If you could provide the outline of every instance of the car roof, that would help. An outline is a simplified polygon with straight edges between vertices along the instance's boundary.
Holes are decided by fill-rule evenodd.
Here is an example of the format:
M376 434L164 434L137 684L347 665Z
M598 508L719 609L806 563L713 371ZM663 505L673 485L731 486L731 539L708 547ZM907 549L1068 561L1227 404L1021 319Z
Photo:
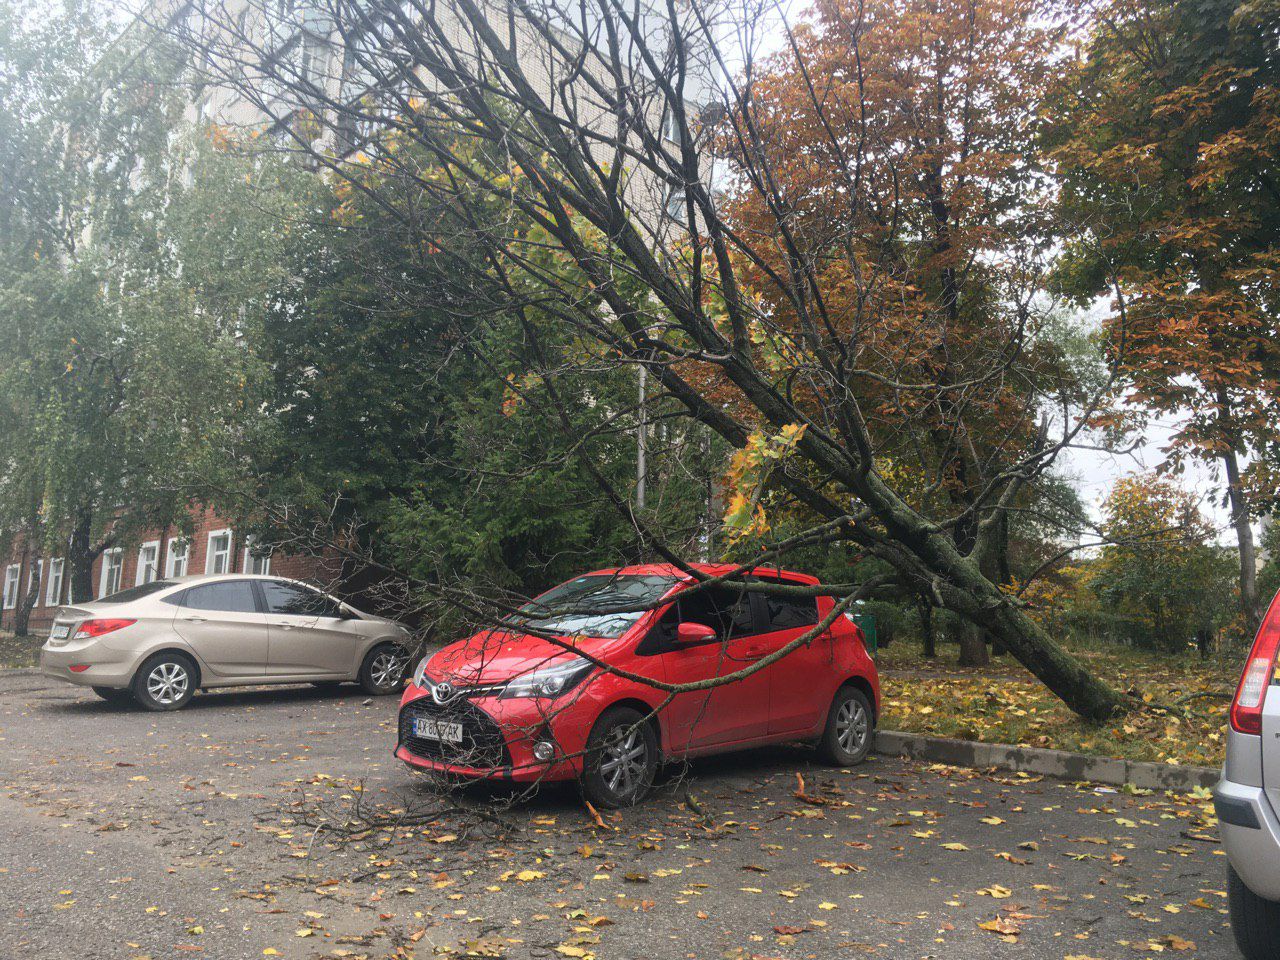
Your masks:
M603 575L665 576L684 581L690 581L695 579L673 564L644 564L612 568L608 568L592 571L584 576ZM808 584L819 584L819 579L813 575L762 564L748 571L753 575L785 578ZM743 564L732 564L690 563L688 567L700 573L715 577L729 574L741 568Z
M178 577L168 577L160 578L176 583L188 584L196 582L229 579L290 579L268 574L233 573L207 574L191 574Z
M328 594L327 588L294 578L272 574L226 573L221 574L194 574L177 577L165 577L161 579L173 584L174 588L184 588L199 584L233 580L268 580L280 582L292 583Z

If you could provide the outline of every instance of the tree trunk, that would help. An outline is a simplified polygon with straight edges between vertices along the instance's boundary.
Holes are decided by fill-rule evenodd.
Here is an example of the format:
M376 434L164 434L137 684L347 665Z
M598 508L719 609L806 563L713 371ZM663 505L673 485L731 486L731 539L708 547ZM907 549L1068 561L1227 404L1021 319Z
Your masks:
M70 539L68 550L68 564L70 568L70 587L69 602L73 604L87 602L93 599L92 572L93 563L96 558L91 545L92 521L92 512L83 511L78 514Z
M1129 709L1124 697L1094 675L1026 615L1016 601L985 576L976 558L961 555L953 539L898 500L875 474L868 474L862 492L863 499L876 505L892 538L920 561L927 573L916 581L937 595L938 602L992 635L1015 658L1076 713L1089 722L1104 722Z
M1098 723L1105 722L1128 708L1123 698L1104 682L1090 673L1084 666L1054 641L1020 609L1013 605L1001 605L980 618L992 635L998 637L1013 656L1039 678L1074 711L1088 721Z
M1234 449L1229 449L1222 457L1228 482L1227 491L1232 524L1235 530L1238 544L1240 572L1239 582L1241 611L1247 635L1250 639L1257 631L1260 618L1256 577L1257 568L1255 547L1248 505L1244 497L1237 455Z
M39 551L31 551L31 555L24 565L30 583L30 587L15 612L14 631L16 636L21 637L29 636L30 617L38 600L41 587L40 578L32 579L31 572L40 561ZM24 548L24 555L28 550Z
M960 650L958 662L960 666L987 666L990 661L990 655L984 632L980 626L966 622L961 625L960 636Z
M923 655L928 659L935 659L937 655L936 646L936 633L932 605L926 601L922 599L918 604L923 640Z
M1001 512L993 545L995 551L994 562L994 582L1003 587L1007 587L1012 581L1012 573L1009 562L1009 515L1007 511ZM988 637L991 644L991 655L1004 655L1008 652L998 638L992 635Z

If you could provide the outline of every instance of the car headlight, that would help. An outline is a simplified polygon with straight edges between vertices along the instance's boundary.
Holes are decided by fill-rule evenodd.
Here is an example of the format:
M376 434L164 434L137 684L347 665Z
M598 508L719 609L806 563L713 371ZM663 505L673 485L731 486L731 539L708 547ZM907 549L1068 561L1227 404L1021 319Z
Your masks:
M427 664L429 657L423 657L416 669L413 678L413 685L419 688L427 688L428 681L426 672Z
M527 697L536 698L553 698L561 695L582 681L591 671L593 666L592 662L583 658L575 659L536 670L516 678L507 683L501 694L502 699Z

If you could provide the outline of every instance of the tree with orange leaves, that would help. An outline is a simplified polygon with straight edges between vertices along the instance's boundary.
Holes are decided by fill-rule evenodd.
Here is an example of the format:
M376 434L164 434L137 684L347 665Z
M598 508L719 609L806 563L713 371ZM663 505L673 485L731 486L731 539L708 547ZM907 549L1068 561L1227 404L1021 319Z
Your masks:
M1276 408L1280 393L1280 92L1274 33L1280 6L1273 0L1107 0L1088 8L1080 60L1064 72L1047 141L1061 184L1059 213L1067 247L1061 282L1083 300L1106 294L1113 302L1107 345L1125 400L1143 412L1181 421L1165 466L1178 470L1188 458L1218 464L1224 475L1225 496L1239 547L1241 613L1246 633L1256 628L1259 613L1251 500L1275 502L1274 472L1256 457L1278 443Z
M920 473L919 508L945 521L957 546L968 555L978 549L984 512L976 506L994 475L1042 442L1036 398L1045 379L1065 374L1034 300L1041 288L1044 251L1029 243L1044 182L1031 156L1055 41L1031 0L821 0L808 24L753 82L761 145L730 141L727 149L748 172L759 162L749 151L767 151L779 198L751 188L737 191L728 212L738 230L755 237L786 230L791 243L766 245L770 255L743 269L748 284L766 293L769 319L757 342L799 350L808 330L823 329L846 344L867 398L866 416L884 459L896 461ZM797 301L768 279L798 257L809 262L823 295L812 304ZM988 575L998 579L1007 543L1007 518L995 536L984 537L978 554ZM984 663L987 650L980 633L969 632L962 640L962 663ZM989 376L1008 357L1007 376ZM820 404L821 390L806 399Z

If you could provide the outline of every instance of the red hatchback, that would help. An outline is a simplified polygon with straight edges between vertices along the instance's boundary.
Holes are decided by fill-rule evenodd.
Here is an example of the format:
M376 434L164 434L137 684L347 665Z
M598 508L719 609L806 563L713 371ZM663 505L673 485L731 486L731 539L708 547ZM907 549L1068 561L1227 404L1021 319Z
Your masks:
M598 571L569 581L539 596L499 627L445 647L421 663L401 702L397 757L413 767L456 776L519 781L580 779L587 797L601 807L632 805L647 792L660 762L783 741L811 741L832 764L851 765L862 761L870 747L879 705L879 680L858 626L840 615L819 636L747 677L717 686L671 694L642 681L647 678L668 684L687 684L732 674L788 644L831 616L833 599L749 592L731 583L699 588L695 579L666 564ZM815 585L815 577L781 570L756 568L751 580L786 585ZM610 667L607 671L583 656L520 630L521 625L561 638ZM701 565L696 569L712 577L729 573L734 567Z

